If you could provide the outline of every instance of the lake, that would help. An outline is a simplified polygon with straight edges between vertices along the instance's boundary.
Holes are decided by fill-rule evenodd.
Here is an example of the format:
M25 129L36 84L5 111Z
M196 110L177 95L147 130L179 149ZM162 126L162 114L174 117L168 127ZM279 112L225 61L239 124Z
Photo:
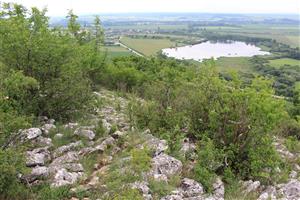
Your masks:
M191 59L199 61L206 59L212 58L216 59L220 57L251 57L255 55L269 55L270 53L262 50L254 45L250 44L246 44L245 42L236 41L224 42L214 42L208 41L199 44L181 47L175 48L171 48L163 49L162 52L169 57L173 57L179 59Z

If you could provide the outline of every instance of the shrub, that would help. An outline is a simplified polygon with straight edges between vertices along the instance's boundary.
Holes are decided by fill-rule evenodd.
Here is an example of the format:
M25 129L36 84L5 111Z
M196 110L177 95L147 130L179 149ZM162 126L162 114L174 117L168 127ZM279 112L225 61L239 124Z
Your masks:
M114 133L118 130L118 126L115 124L114 123L111 127L109 134L113 134Z
M171 185L164 181L159 181L151 179L149 182L149 187L151 191L154 196L154 199L159 199L171 193L175 188L175 187Z
M95 129L95 133L97 138L104 137L105 136L107 132L103 125L102 121L100 120L97 124L96 128Z
M177 125L174 130L165 132L161 134L160 135L161 138L165 139L168 143L168 147L169 154L179 159L185 156L184 154L183 156L181 152L180 154L180 150L182 146L182 142L185 136L181 131Z
M200 165L200 166L204 167L209 170L209 171L214 172L218 169L223 166L224 154L221 149L216 148L212 140L206 137L200 141L198 148L198 162Z
M291 136L286 138L284 143L288 150L293 153L298 152L300 151L300 144L299 140L295 137L297 136Z
M232 185L236 182L236 178L235 175L229 167L227 167L224 171L223 177L223 181L228 184L231 185Z
M287 118L289 119L284 120L280 123L278 127L274 132L278 135L285 136L285 137L287 136L296 137L299 141L300 139L300 124L297 120Z
M132 126L135 126L141 129L150 128L150 130L154 131L158 130L159 127L161 127L159 123L160 117L158 116L158 112L156 112L157 108L157 104L154 102L140 102L134 99L133 99L129 102L127 110L128 108L127 112Z
M212 185L216 177L216 175L215 173L210 171L206 168L202 166L202 165L198 163L195 167L194 170L195 177L196 181L200 182L204 187L207 192L212 192Z
M144 172L150 170L151 161L151 157L149 155L149 150L145 148L143 149L135 149L131 150L130 155L131 153L131 164L132 168L135 172L139 174L142 172Z
M19 181L18 176L19 175L24 173L25 171L25 164L23 156L20 152L14 149L1 150L0 148L0 199L26 199L28 194L24 185Z
M255 148L253 148L249 149L249 157L248 159L249 163L245 162L244 163L244 167L243 165L242 170L244 169L244 171L249 170L250 174L250 178L261 181L263 183L269 183L273 181L274 176L276 173L275 169L280 166L280 158L272 143L272 139L268 137L264 136L266 137L261 137L259 141L256 141Z
M51 185L46 184L48 185L43 185L39 186L36 188L34 189L37 191L36 198L38 200L59 200L66 199L70 198L70 194L69 192L70 188L69 186L65 186L57 188L53 188L49 186Z
M114 197L113 200L134 200L132 199L137 200L141 200L145 199L143 197L138 190L134 189L127 189L123 191L119 194Z

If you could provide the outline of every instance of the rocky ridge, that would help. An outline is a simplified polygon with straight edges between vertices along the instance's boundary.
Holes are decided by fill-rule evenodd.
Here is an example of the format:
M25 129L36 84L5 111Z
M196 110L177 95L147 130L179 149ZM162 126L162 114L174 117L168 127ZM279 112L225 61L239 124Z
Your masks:
M53 144L53 140L60 140L65 137L65 133L58 131L54 120L44 118L42 127L36 128L32 128L21 131L21 142L29 141L34 145L26 151L26 166L32 169L30 174L22 175L21 179L26 183L32 185L48 182L53 187L58 187L66 185L78 185L70 190L75 193L79 190L88 191L106 187L101 180L101 177L108 172L116 155L120 152L125 151L117 144L122 142L123 138L132 134L132 128L129 123L126 116L126 109L128 102L125 98L119 97L106 90L102 90L94 93L97 98L104 103L100 108L96 108L94 113L90 118L91 124L82 126L78 123L69 123L64 125L63 129L71 133L72 137L76 137L77 141L72 141L67 144L57 146ZM149 185L149 181L153 179L159 181L163 181L167 183L172 176L180 176L180 184L169 194L159 199L164 200L220 200L224 199L225 190L224 183L218 177L213 185L213 192L209 195L200 183L187 177L181 177L183 168L185 167L181 161L167 154L168 146L166 141L153 136L149 129L140 134L143 139L142 142L134 147L138 149L147 147L153 151L150 170L143 174L143 180L128 183L131 188L139 190L143 197L147 200L153 199L153 193ZM271 199L284 199L289 200L300 199L300 182L297 178L300 170L300 166L295 166L287 183L271 186L263 186L260 182L251 180L243 183L245 190L245 194L253 192L260 193L258 200ZM82 162L85 157L91 155L98 155L102 156L89 173ZM292 159L298 156L291 153L278 141L275 145L282 156ZM182 145L182 152L195 151L195 145L185 139ZM97 136L97 129L99 122L104 130L104 136ZM107 192L105 194L109 196Z

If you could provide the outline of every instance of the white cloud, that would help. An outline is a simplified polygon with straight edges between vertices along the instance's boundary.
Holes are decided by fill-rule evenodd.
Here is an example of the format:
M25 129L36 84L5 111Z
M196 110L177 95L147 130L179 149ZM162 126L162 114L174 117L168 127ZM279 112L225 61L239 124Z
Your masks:
M66 15L68 9L72 8L77 14L98 13L115 13L120 12L124 13L129 12L197 12L228 13L300 13L300 0L9 0L15 2L20 3L28 7L36 6L41 8L47 6L49 11L49 15Z

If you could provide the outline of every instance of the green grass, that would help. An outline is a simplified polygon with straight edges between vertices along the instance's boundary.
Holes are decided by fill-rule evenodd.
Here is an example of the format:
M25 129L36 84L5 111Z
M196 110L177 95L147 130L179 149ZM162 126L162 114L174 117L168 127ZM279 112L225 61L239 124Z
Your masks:
M119 46L106 46L105 49L107 50L107 54L109 58L112 58L120 56L128 56L133 55L130 51L123 47Z
M272 66L276 68L283 67L281 66L287 65L296 66L300 67L300 60L293 59L287 58L282 58L280 59L271 60L270 59L269 64Z
M142 54L146 56L150 56L154 55L164 48L167 48L175 46L175 43L168 39L158 39L140 38L136 38L122 37L121 40L121 42L129 47Z
M232 70L246 72L251 72L252 70L252 66L250 61L248 60L251 58L245 57L222 57L216 60L216 65L218 69L223 72L227 72Z

